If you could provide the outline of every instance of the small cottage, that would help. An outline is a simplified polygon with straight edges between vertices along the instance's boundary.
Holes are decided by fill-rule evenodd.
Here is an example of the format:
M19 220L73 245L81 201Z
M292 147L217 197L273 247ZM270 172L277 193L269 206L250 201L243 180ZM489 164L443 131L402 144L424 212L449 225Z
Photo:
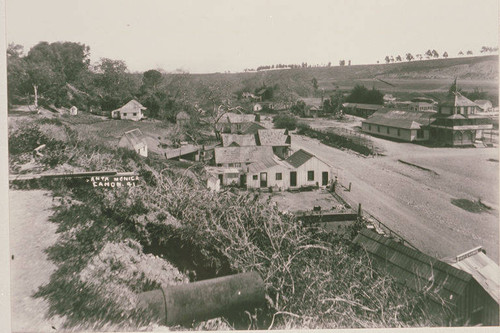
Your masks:
M332 171L331 166L314 155L304 150L300 149L285 160L294 169L289 172L289 188L296 188L306 186L327 186L331 179Z
M130 101L126 104L120 108L112 111L111 114L112 118L115 119L129 120L138 121L144 118L143 110L147 109L134 99Z
M146 157L148 156L148 150L147 143L143 134L139 129L135 129L128 131L123 135L119 141L118 146L122 147L136 151L140 155Z

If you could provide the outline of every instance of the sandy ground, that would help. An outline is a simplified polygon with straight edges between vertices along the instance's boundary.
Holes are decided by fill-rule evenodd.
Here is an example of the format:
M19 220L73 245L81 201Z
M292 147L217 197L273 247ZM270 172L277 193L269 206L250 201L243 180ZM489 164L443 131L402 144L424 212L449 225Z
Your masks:
M13 332L53 332L62 326L62 318L54 317L49 319L45 318L48 308L46 300L31 297L38 289L38 287L49 282L51 273L56 269L55 265L48 260L44 250L57 241L56 225L48 221L51 214L52 197L48 191L36 190L32 191L9 191L10 227L10 241L11 253L14 257L11 261L11 323Z
M457 255L476 246L482 245L492 259L498 262L499 257L498 190L498 163L488 159L498 159L498 150L494 148L455 149L451 148L430 148L408 143L398 143L382 139L387 150L386 156L373 158L365 158L351 152L343 151L324 145L313 139L295 135L292 138L292 149L302 148L313 153L332 165L336 170L343 186L352 181L352 192L343 192L343 196L352 204L362 202L362 207L427 254L440 258ZM479 198L494 208L490 212L477 214L466 211L451 204L451 199L463 199L474 200ZM430 169L434 172L425 171L415 167L401 163L399 159Z
M329 192L324 189L317 189L317 190L301 192L275 192L271 194L271 202L275 202L278 206L280 210L291 212L306 211L312 211L314 206L320 206L322 211L332 211L334 210L339 212L349 210L343 207L342 203L339 203ZM268 197L269 193L262 193L263 199L261 200L265 202Z

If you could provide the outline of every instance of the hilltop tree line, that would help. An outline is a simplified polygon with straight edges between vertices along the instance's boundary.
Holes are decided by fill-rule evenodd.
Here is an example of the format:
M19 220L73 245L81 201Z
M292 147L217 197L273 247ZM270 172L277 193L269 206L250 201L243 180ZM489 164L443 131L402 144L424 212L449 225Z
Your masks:
M427 60L432 59L436 59L440 57L439 53L435 49L431 50L429 49L424 53L414 54L408 53L403 57L400 55L395 56L391 55L387 55L384 59L386 63L402 62L405 58L408 61L417 60L415 59L422 60L425 58ZM493 53L498 51L498 47L491 47L483 46L480 51L480 53ZM457 53L458 56L468 55L472 55L474 54L472 50L468 50L465 54L462 50ZM444 51L441 58L448 58L448 51Z
M331 67L333 63L329 62L326 64L316 64L312 65L307 63L308 62L303 62L300 64L287 64L265 65L259 66L255 69L256 68L246 68L245 67L244 72L250 72L270 70L277 69L289 69L308 68L327 67ZM339 60L339 66L343 66L346 65L346 60ZM347 63L350 67L351 63L351 60L348 60Z

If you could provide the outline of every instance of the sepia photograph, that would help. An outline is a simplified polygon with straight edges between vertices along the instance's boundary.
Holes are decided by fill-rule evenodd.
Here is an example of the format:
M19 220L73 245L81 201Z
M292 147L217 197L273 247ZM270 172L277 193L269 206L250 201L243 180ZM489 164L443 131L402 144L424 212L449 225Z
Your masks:
M4 280L1 291L10 332L111 332L353 329L470 328L480 331L498 328L500 311L499 176L499 0L321 0L299 1L269 0L142 0L3 0L4 19L1 106L2 197Z

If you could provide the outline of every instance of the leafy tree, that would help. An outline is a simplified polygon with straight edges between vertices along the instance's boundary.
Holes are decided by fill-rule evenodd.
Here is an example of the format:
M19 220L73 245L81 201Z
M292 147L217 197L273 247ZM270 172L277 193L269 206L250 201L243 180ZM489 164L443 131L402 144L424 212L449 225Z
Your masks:
M304 116L305 114L306 109L306 105L304 101L302 100L298 100L293 106L292 104L291 111L292 113L299 116Z
M390 63L390 57L388 56L385 57L385 62L388 63Z
M313 79L311 80L314 90L317 90L318 88L318 83L317 79L313 77Z
M467 55L473 55L473 52L470 50L468 50L467 53Z
M345 60L340 60L339 63L340 66L345 66Z
M444 58L448 58L448 53L445 51L442 56Z
M297 125L297 119L293 116L291 115L281 114L273 118L274 127L280 129L285 129L292 130L296 129Z
M396 58L396 61L401 62L402 60L402 59L400 55L399 54Z
M363 85L357 84L351 91L347 97L345 102L356 103L361 103L372 104L383 105L383 94L378 90L373 87L370 91Z
M19 101L19 96L23 96L27 91L25 90L26 86L30 87L27 83L29 79L28 74L26 70L26 63L24 58L22 58L23 46L11 43L7 49L7 81L8 103L11 104ZM31 90L31 87L28 89Z
M430 49L426 51L425 54L426 58L428 59L432 57L433 55L432 51Z
M463 51L459 51L458 55L464 55Z
M103 109L108 110L116 109L132 99L138 90L138 82L135 82L129 74L125 62L120 60L114 60L107 58L101 58L100 62L95 68L97 72L95 76L94 84L97 90L97 93L101 100L101 105Z
M163 79L162 73L156 70L149 70L145 72L144 71L142 82L144 87L147 88L151 88L155 91L161 83L162 83Z
M436 50L432 50L432 57L437 58L439 58L439 55L437 51Z
M411 53L407 53L406 56L406 60L409 61L413 60L414 58L414 57Z

